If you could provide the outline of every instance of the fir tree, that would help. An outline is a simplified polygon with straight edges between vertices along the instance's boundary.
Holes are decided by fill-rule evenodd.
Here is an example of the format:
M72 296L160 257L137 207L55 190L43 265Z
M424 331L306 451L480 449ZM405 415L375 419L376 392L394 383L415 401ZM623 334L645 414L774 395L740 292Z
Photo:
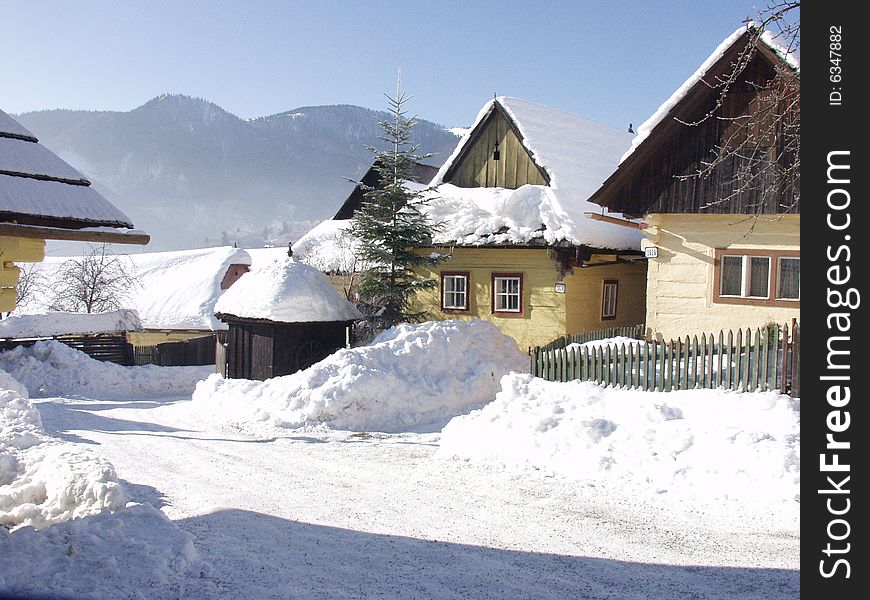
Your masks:
M390 117L378 123L384 133L379 139L387 143L387 149L382 151L369 147L376 156L374 167L378 174L379 185L365 187L363 203L355 215L351 231L359 241L359 259L365 267L361 274L357 305L366 317L370 332L380 331L402 322L424 321L426 313L412 310L413 297L420 289L436 286L435 281L422 279L416 275L415 268L433 266L440 261L439 257L415 252L417 248L430 246L437 227L421 209L426 200L422 192L408 189L405 184L412 176L414 167L429 155L418 155L419 146L412 143L411 134L416 121L414 117L408 118L404 109L407 99L397 86L395 99L388 96Z

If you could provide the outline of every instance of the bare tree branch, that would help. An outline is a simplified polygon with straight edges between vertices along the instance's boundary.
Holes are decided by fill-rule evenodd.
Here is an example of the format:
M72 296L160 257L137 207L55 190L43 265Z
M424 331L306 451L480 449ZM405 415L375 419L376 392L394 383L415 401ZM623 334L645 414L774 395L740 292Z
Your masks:
M756 217L766 213L787 213L800 203L800 72L779 60L774 66L772 76L759 81L758 70L748 69L759 50L764 32L768 31L787 52L796 52L800 48L799 1L774 0L761 12L757 23L749 26L749 41L729 71L706 84L718 91L712 107L698 118L684 124L697 127L716 119L722 134L706 158L691 172L677 177L681 179L706 179L730 172L730 186L720 190L716 197L701 208L705 209L740 198L752 200L748 204ZM747 94L752 99L740 114L728 114L728 107L735 106L728 96Z
M101 313L124 308L129 295L140 283L127 265L109 250L105 243L98 247L92 247L88 255L67 260L60 266L53 280L54 296L50 305L51 310L70 312Z

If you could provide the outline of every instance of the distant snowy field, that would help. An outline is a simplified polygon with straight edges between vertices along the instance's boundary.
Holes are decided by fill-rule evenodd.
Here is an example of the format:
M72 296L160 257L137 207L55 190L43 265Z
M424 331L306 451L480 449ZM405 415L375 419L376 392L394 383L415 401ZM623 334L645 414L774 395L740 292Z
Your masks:
M100 363L54 342L0 354L0 535L0 593L48 593L85 598L366 597L707 598L794 598L799 594L798 558L799 400L774 393L739 393L709 390L649 394L586 383L549 383L524 374L527 358L491 324L446 322L397 327L365 347L341 351L303 372L265 382L224 380L205 369L121 367Z

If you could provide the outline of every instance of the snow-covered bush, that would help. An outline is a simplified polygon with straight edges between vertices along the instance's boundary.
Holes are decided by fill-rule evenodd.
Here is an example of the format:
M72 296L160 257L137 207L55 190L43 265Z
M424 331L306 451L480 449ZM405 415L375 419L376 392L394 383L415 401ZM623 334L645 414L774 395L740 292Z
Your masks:
M251 432L263 427L294 427L321 423L337 429L393 432L426 429L437 430L453 417L484 405L495 397L501 377L510 371L526 369L527 359L514 341L489 322L447 320L414 325L404 324L385 331L368 346L341 350L303 371L265 381L226 380L216 374L198 385L193 398L201 409Z

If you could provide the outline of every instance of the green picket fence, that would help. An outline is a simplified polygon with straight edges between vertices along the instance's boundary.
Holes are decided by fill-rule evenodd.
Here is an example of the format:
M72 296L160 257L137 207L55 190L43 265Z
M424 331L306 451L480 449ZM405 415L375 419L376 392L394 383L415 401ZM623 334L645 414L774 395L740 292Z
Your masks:
M717 335L709 334L666 341L643 341L615 344L590 344L586 343L620 335L637 338L641 336L622 333L604 335L599 332L591 332L582 336L601 336L579 341L565 341L570 335L530 351L531 373L550 381L568 381L575 380L594 381L600 384L654 391L669 391L702 388L720 388L736 390L778 390L796 397L800 396L800 325L794 320L790 326L777 324L753 330L721 331Z

